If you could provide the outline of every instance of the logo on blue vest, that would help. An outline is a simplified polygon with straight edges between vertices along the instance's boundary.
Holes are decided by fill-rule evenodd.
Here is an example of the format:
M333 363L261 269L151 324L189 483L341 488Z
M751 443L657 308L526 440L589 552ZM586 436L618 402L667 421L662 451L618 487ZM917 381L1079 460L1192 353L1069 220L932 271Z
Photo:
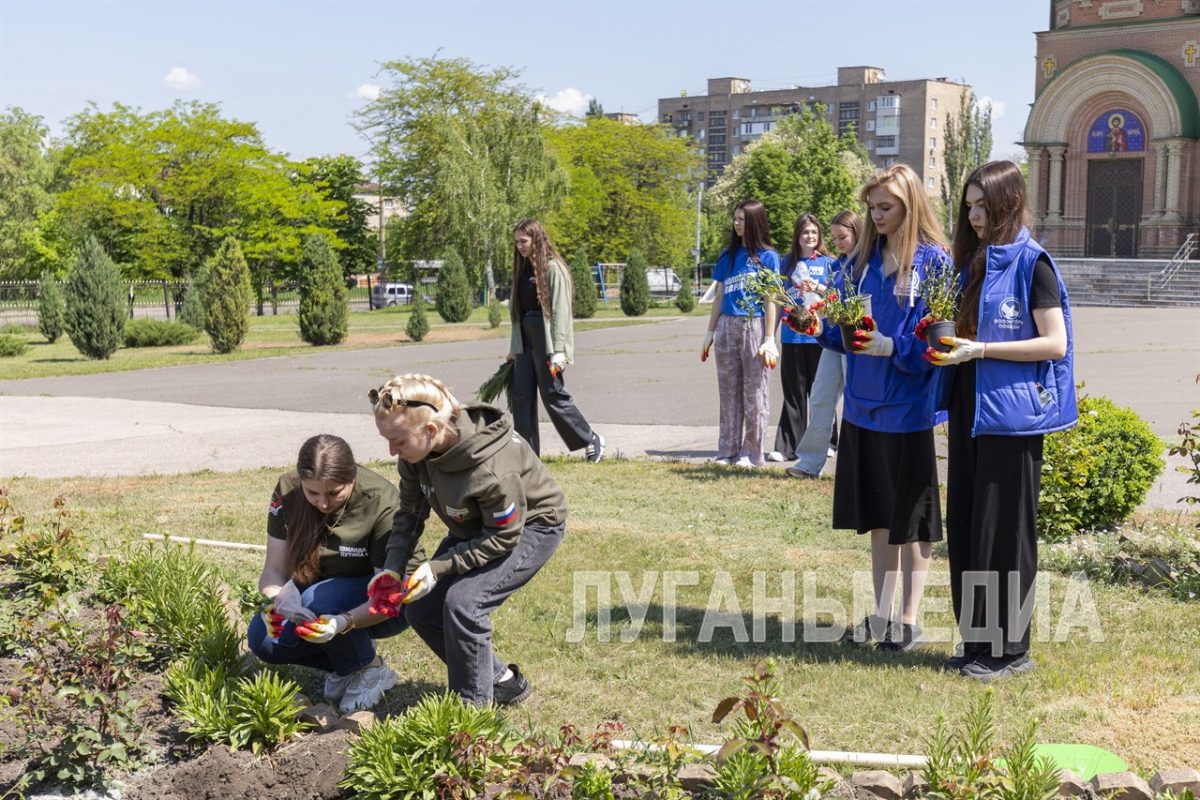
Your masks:
M1021 324L1022 309L1022 305L1016 297L1010 296L1004 299L998 306L999 316L992 322L995 326L1002 329L1013 330L1019 328Z

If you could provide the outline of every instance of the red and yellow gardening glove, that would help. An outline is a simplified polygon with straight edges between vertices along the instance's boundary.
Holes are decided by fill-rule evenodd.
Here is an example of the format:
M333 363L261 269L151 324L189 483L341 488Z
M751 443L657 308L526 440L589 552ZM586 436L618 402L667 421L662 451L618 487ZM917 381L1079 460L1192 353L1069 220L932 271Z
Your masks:
M931 347L927 349L924 356L927 361L938 366L945 366L957 364L984 357L986 347L985 343L956 337L941 337L941 343L945 345L951 345L952 349L948 352L940 352Z
M715 335L715 331L710 329L706 331L702 344L701 355L702 363L707 361L714 342Z
M890 357L894 351L894 343L892 338L878 333L877 325L871 316L864 316L859 328L854 332L853 347L854 351L859 354L883 357Z
M433 574L430 563L426 560L416 570L405 579L406 593L401 603L411 603L425 596L433 589L437 582L437 578Z
M368 584L367 591L369 602L369 613L373 615L379 614L389 617L399 616L399 608L407 592L405 585L406 581L399 574L392 570L383 570L374 576Z
M920 340L925 339L925 332L929 325L932 324L935 320L932 316L926 315L919 320L914 330L914 337Z
M778 349L773 335L768 335L759 348L758 355L762 358L765 368L773 369L777 366L779 359Z
M352 629L353 625L348 615L344 614L336 615L322 615L315 620L303 622L295 626L295 632L304 640L313 644L322 644L331 640L334 636Z
M277 639L283 631L284 625L287 621L286 617L276 612L275 604L271 603L265 607L261 613L261 616L266 628L269 638Z
M548 369L552 377L556 377L562 374L565 370L567 366L567 359L565 353L559 352L555 352L547 362Z

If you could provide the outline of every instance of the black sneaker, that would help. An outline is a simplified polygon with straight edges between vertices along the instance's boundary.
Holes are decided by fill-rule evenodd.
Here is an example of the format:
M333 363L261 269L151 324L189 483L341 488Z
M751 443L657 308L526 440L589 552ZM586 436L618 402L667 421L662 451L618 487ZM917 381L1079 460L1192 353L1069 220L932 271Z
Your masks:
M892 629L897 624L892 621L875 615L868 615L863 621L850 630L846 631L841 640L842 644L866 645L873 641L882 642L890 638Z
M893 623L886 638L877 643L877 649L898 652L906 652L914 648L921 642L922 630L919 625L903 623L899 624Z
M960 643L954 655L944 660L941 666L941 669L948 672L960 672L962 669L976 660L987 652L986 647L981 649L974 643L970 648Z
M605 439L597 433L593 431L592 440L585 450L585 456L586 460L592 463L597 463L601 461L604 454Z
M1035 667L1034 663L1028 656L1026 652L1016 655L997 657L982 655L961 669L959 674L987 683L1032 671Z
M512 674L508 679L495 682L493 688L493 701L499 705L516 705L528 698L532 692L532 688L528 681L521 673L519 667L515 664L509 664L508 667Z

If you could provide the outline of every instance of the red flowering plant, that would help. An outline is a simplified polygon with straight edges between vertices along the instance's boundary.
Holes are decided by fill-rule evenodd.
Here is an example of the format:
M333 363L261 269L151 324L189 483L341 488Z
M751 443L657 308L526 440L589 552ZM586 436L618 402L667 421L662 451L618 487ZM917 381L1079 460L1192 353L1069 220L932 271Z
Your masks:
M811 334L813 330L815 319L809 309L790 295L780 274L768 269L761 269L748 276L744 285L745 295L739 301L741 307L753 317L761 303L774 303L780 310L780 320L798 333Z

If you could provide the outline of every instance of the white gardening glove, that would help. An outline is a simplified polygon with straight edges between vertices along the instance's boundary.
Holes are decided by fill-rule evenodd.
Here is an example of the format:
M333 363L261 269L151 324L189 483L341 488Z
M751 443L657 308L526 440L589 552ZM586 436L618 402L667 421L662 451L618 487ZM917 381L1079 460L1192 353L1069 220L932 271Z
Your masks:
M779 355L776 343L773 336L768 336L763 342L759 349L758 354L762 359L764 364L767 368L773 369L777 366L779 359Z
M337 635L352 629L353 625L348 615L344 614L333 615L321 615L318 619L302 623L295 626L295 632L305 641L315 644L323 644L329 641Z
M713 330L706 330L702 345L701 356L701 361L705 362L709 356L714 341L715 333Z
M854 332L854 340L853 349L855 353L859 354L883 357L890 357L894 351L894 343L892 338L878 333L877 326L872 317L865 315L862 319L862 326Z
M567 364L567 358L564 352L555 352L551 357L548 364L549 370L552 376L556 376L560 375L565 371Z
M279 592L273 599L275 612L292 622L297 623L316 619L317 615L303 605L300 592L293 581L289 580L281 588Z
M428 561L421 564L405 581L410 588L402 603L406 604L415 601L428 594L435 587L437 580Z
M953 348L948 352L941 352L929 347L926 353L926 359L936 365L942 366L962 363L983 357L986 347L985 343L956 337L941 337L942 344L949 344Z

